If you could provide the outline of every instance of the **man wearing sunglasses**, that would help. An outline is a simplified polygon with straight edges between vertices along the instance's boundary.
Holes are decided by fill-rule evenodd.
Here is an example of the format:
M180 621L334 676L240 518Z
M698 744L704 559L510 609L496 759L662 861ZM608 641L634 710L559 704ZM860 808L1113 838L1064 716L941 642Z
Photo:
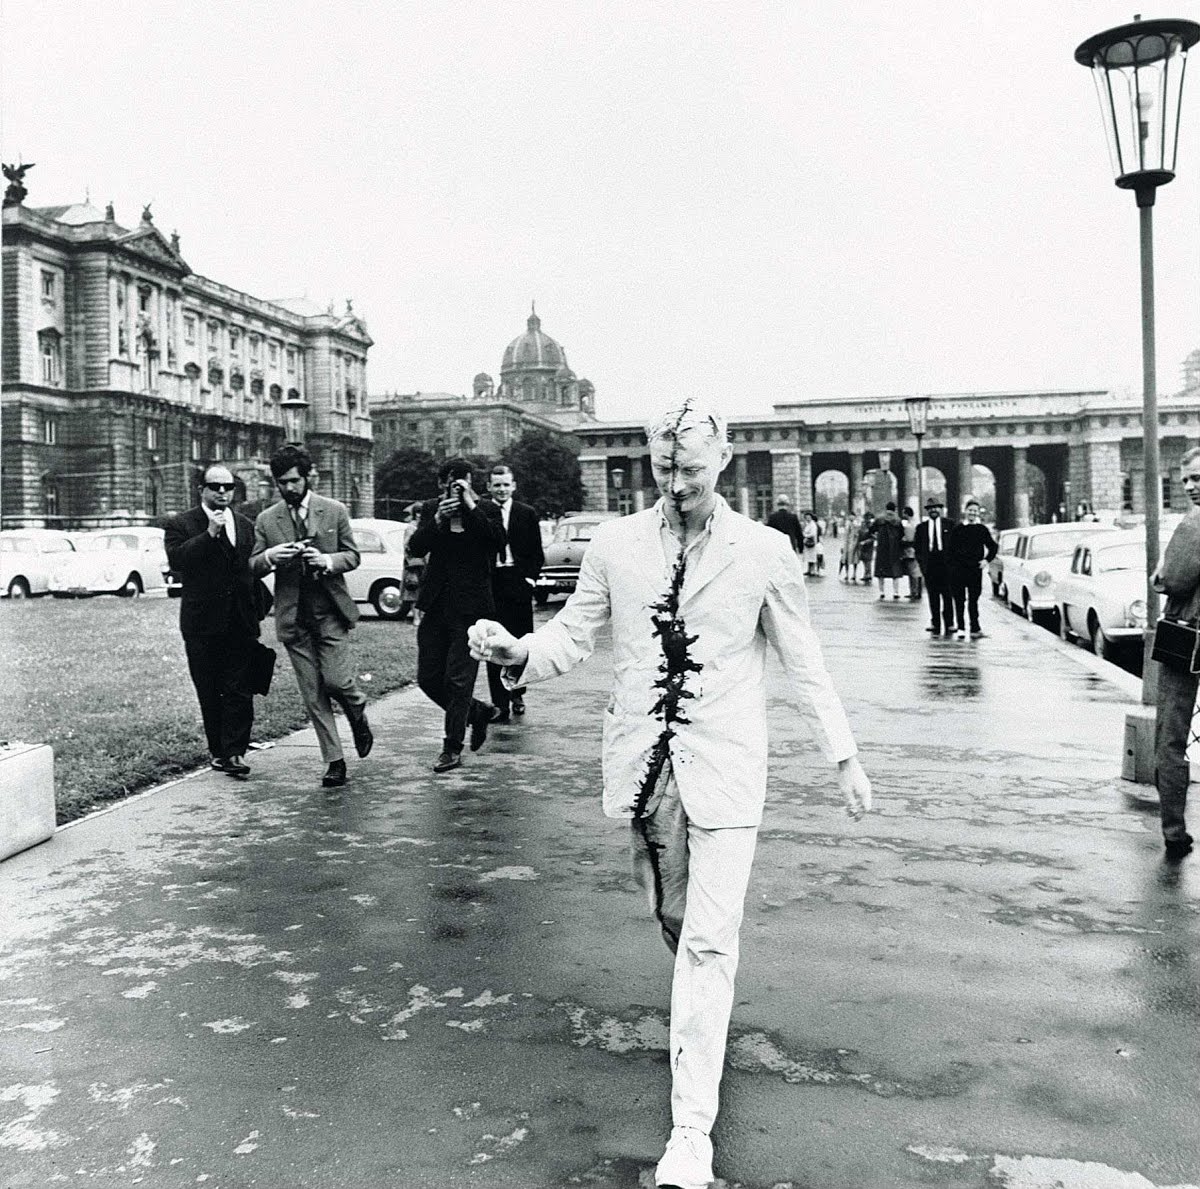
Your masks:
M248 564L254 540L254 525L231 507L236 485L232 473L225 466L211 465L204 473L198 506L171 518L165 529L165 547L171 569L181 578L180 623L190 673L200 706L212 767L234 777L244 777L251 771L244 761L251 734L254 710L248 671L259 630L254 578Z

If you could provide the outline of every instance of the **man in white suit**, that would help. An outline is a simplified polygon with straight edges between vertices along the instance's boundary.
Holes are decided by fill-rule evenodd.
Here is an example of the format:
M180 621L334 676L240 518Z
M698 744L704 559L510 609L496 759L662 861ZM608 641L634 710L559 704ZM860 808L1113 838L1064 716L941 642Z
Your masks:
M608 816L631 819L635 868L675 957L671 1002L672 1133L656 1170L656 1185L698 1189L713 1181L711 1131L715 1119L738 957L738 932L766 790L767 753L765 660L769 643L782 661L788 682L826 759L835 764L847 811L856 819L871 806L871 789L809 620L802 568L786 537L733 511L714 489L732 454L721 415L688 402L647 428L653 474L663 498L649 510L599 525L582 563L577 589L553 621L518 640L495 621L480 620L469 631L474 656L507 666L505 681L527 685L562 674L591 655L598 630L611 620L615 679L603 726L604 810Z

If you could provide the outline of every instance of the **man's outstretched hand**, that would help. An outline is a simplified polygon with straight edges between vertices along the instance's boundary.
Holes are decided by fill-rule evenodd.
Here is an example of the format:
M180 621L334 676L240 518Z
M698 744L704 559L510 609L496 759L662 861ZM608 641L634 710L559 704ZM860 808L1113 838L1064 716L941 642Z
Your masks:
M872 793L870 781L856 755L855 756L838 762L838 782L845 804L846 813L856 821L872 809Z
M495 620L480 619L468 629L468 642L471 656L475 659L505 666L523 665L528 660L528 648Z

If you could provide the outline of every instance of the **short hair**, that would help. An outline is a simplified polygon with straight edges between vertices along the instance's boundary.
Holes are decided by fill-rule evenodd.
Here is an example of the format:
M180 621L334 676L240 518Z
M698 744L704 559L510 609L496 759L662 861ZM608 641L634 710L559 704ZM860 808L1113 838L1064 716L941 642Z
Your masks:
M786 505L791 503L790 497L786 494L782 493L776 497L776 501L777 505Z
M914 515L914 509L910 506L905 506L903 509L903 514L910 517Z
M964 510L969 507L974 506L978 508L982 508L980 501L974 497L969 497L964 504Z
M512 469L508 464L500 463L493 465L490 471L490 475L494 476L504 474L514 475Z
M724 446L728 439L726 419L716 409L701 405L695 398L689 397L680 405L669 410L646 425L645 430L648 446L660 439L678 440L680 435L693 430L702 432Z
M886 504L886 510L893 511L893 512L897 510L896 505L894 501L888 501Z
M1200 446L1194 446L1185 451L1181 458L1180 463L1181 466L1186 465L1194 459L1200 456Z
M210 472L214 470L222 470L230 474L236 484L237 478L226 464L218 462L210 462L203 470L201 477L201 485L207 484Z
M300 475L307 478L313 467L313 461L307 451L302 448L288 444L276 451L269 460L269 466L272 476L277 480L294 467Z
M457 456L446 459L438 470L438 483L444 483L449 479L463 479L472 474L472 465L465 457Z

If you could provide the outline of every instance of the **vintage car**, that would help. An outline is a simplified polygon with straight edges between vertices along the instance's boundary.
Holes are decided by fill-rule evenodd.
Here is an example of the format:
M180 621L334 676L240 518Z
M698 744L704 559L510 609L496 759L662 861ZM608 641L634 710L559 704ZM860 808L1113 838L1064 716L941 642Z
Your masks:
M80 597L106 593L135 597L150 591L164 589L163 571L167 567L163 529L150 527L125 527L81 534L75 538L76 550L51 574L49 588L52 595L59 598Z
M999 595L1013 609L1023 614L1032 622L1051 620L1057 615L1053 583L1067 573L1075 547L1085 541L1118 531L1113 526L1090 522L1066 522L1021 528L1012 554L1005 560Z
M988 572L994 596L999 596L1001 592L1003 571L1005 560L1013 554L1020 533L1020 529L1006 529L999 532L996 536L998 548L997 554L988 564Z
M566 517L559 522L544 550L545 558L543 566L534 588L534 598L539 607L546 605L551 594L570 594L575 588L583 555L597 525L603 521L616 518L619 514L614 512L585 512Z
M1088 643L1097 656L1112 660L1124 650L1139 647L1146 625L1146 560L1144 531L1125 530L1078 544L1071 557L1069 571L1055 586L1060 634L1064 640L1076 639Z
M414 523L372 518L355 518L350 521L360 556L360 566L344 575L348 589L355 602L370 604L381 619L403 619L409 616L415 603L424 558L406 558L406 543L416 527Z
M57 530L39 529L7 530L0 532L0 596L17 599L48 594L51 575L75 549L69 534Z

